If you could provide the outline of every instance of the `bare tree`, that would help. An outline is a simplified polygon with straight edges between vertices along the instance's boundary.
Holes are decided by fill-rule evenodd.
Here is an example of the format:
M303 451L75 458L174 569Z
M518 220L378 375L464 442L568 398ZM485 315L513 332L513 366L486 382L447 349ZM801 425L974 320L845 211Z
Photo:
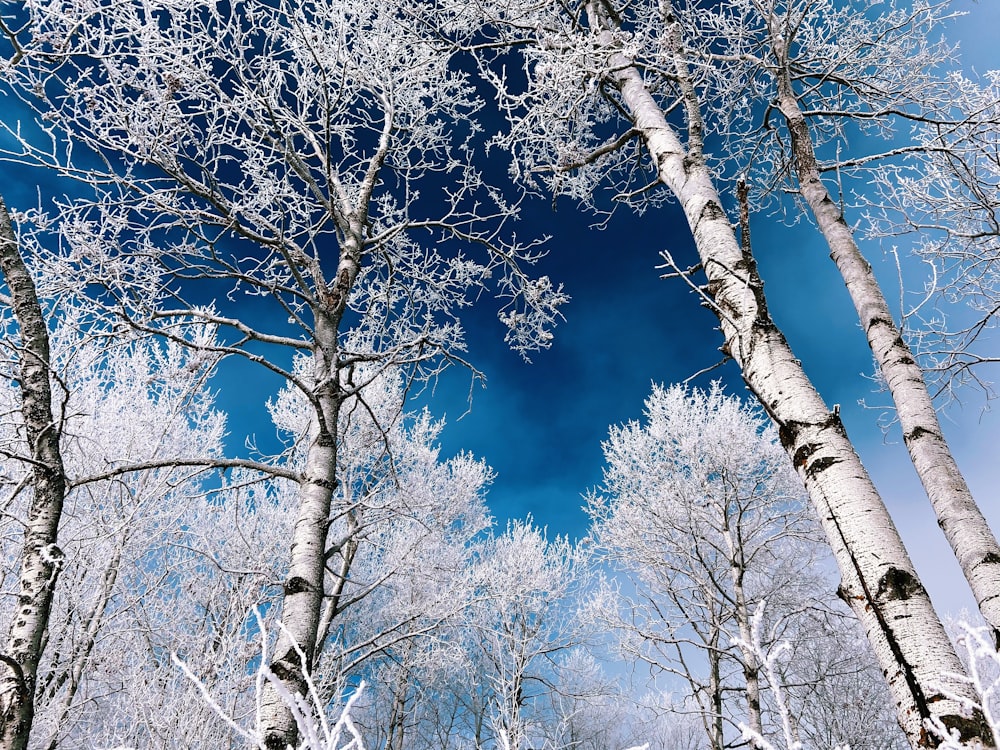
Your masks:
M924 721L941 719L970 743L991 741L980 713L969 716L945 695L973 697L971 688L959 678L961 666L878 493L847 436L838 414L825 405L767 311L762 282L749 247L741 247L725 212L704 147L705 123L698 88L698 62L689 58L683 31L669 3L628 8L629 31L623 30L619 11L607 2L586 2L580 14L530 11L521 19L522 29L534 28L538 44L527 53L528 92L508 97L514 122L507 142L518 154L523 177L550 176L553 187L593 203L593 187L607 177L622 199L638 201L661 185L660 200L670 195L678 201L692 231L700 262L690 273L677 269L690 283L694 271L702 271L706 281L695 288L719 318L725 341L724 351L739 365L745 381L778 426L780 440L808 489L841 570L841 595L858 616L890 685L901 725L914 746L930 744ZM629 146L644 146L652 159L653 179L647 182Z
M271 669L293 693L303 689L302 671L313 667L322 638L331 508L335 488L340 410L366 386L355 374L362 362L406 364L419 376L429 376L462 352L462 332L456 314L490 285L505 301L501 314L511 345L524 352L548 344L559 305L567 299L546 277L531 280L520 267L538 256L535 244L503 239L502 229L519 208L485 182L470 160L478 129L472 118L481 106L469 77L456 68L440 33L472 35L462 2L437 7L432 25L415 22L425 10L419 2L283 2L232 6L108 2L95 10L72 3L29 3L30 22L14 40L20 60L13 79L54 140L48 153L22 138L19 158L47 165L89 183L101 196L87 206L66 209L64 233L71 247L70 261L106 286L106 299L135 327L172 337L167 321L190 317L223 327L223 342L211 351L247 357L296 385L311 403L314 429L304 468L283 596L281 633ZM261 711L272 748L294 743L296 729L282 701L268 691ZM285 367L289 352L305 352L312 361L307 375ZM93 170L70 157L84 149L99 156L107 168ZM258 300L265 310L248 318L239 305ZM467 248L483 248L484 260L470 258ZM216 294L215 305L197 302ZM295 646L308 656L302 665Z
M21 443L10 457L19 460L28 471L12 492L7 504L30 486L31 500L23 525L23 540L20 546L20 578L16 612L10 621L6 645L2 657L3 677L0 681L0 747L20 750L26 747L33 721L38 666L43 652L56 581L64 563L64 554L56 543L67 486L60 444L64 415L54 408L51 383L54 374L51 368L48 327L34 281L23 259L7 208L0 197L0 268L7 291L3 302L11 307L18 326L19 338L5 342L17 362L16 378L20 387Z
M891 394L907 451L982 612L1000 637L1000 546L971 493L945 439L920 364L902 336L889 305L845 215L844 197L832 194L847 168L860 180L866 167L888 158L917 153L922 144L901 145L899 131L919 121L950 129L954 123L940 120L944 102L952 97L947 81L934 72L952 55L944 40L932 41L940 32L946 11L943 6L875 7L866 0L847 4L746 1L718 13L695 3L683 6L683 27L707 29L703 40L695 33L687 35L708 60L718 59L717 96L725 102L755 94L761 111L772 105L783 117L783 129L767 122L760 132L777 143L761 145L746 136L748 123L718 114L727 142L749 154L740 171L750 180L761 179L764 190L783 177L798 194L822 234L849 293L885 384ZM888 153L851 160L848 137L860 129L870 142L881 138ZM761 151L770 155L762 171L754 168ZM817 153L820 147L834 155L823 160Z
M686 681L693 701L697 702L710 747L722 750L739 723L746 723L756 736L764 736L764 682L757 653L752 647L751 620L761 601L770 600L774 611L793 619L812 607L829 609L835 602L823 602L822 583L812 571L823 566L816 523L803 502L801 486L764 417L734 397L724 395L717 383L708 391L656 387L646 403L646 419L613 429L604 447L608 464L600 492L589 497L588 510L593 521L592 535L602 555L628 576L623 606L607 608L608 623L620 633L621 646L629 655Z
M575 597L580 594L587 580L585 564L577 549L564 538L548 539L544 530L537 527L529 520L511 522L505 532L486 540L480 548L474 574L479 585L480 596L467 624L478 655L470 663L481 666L481 670L473 679L488 686L487 721L496 747L513 750L522 750L532 746L542 733L544 724L543 697L550 689L550 677L556 657L585 641L585 631L575 611Z
M989 378L982 375L982 366L998 361L990 347L990 338L997 321L998 292L995 278L1000 228L997 217L1000 176L1000 74L991 70L979 79L954 71L942 83L948 95L926 122L915 125L915 147L905 160L876 163L867 175L876 189L865 214L872 237L908 241L917 257L927 263L932 275L915 304L903 311L908 334L934 378L937 388L950 398L957 398L965 385L974 384L993 396Z
M86 725L96 737L93 713L127 686L121 682L128 669L106 669L108 662L126 658L113 633L122 624L123 613L143 608L170 580L169 565L154 574L150 571L157 550L169 545L194 497L198 505L201 467L186 467L183 461L196 450L206 459L219 454L225 421L214 409L206 386L215 360L202 358L187 348L119 337L78 300L64 298L45 302L49 344L48 370L59 404L58 420L65 492L58 530L62 561L54 586L31 696L33 707L32 746L51 749ZM21 478L5 501L0 533L12 542L30 511L30 464L24 464L24 425L16 416L21 398L20 388L5 378L0 394L5 419L3 445L5 476ZM154 458L158 468L127 472L103 479L92 479L112 467L147 463ZM19 544L4 544L4 570L16 572L21 566ZM15 599L19 595L12 580L3 579L2 594ZM43 270L38 279L43 293L51 280ZM3 623L14 628L16 616L4 612Z

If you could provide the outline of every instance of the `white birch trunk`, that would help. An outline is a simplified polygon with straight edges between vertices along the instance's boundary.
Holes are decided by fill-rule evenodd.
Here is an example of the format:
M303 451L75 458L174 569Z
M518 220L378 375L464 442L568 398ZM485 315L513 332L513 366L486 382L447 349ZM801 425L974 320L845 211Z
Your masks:
M743 550L738 548L731 531L726 528L724 536L730 555L730 574L733 585L735 604L735 614L740 634L740 651L742 659L747 702L747 725L758 736L763 736L763 725L761 711L760 676L760 663L753 645L751 622L752 613L749 611L744 584L746 568L744 561Z
M27 745L34 715L34 701L38 665L44 646L44 635L47 630L56 579L63 563L63 554L55 544L65 495L66 481L59 444L60 430L53 417L51 393L48 331L32 278L22 259L6 206L0 197L0 268L9 290L14 314L20 330L19 354L21 407L27 441L27 452L33 465L32 493L22 548L19 593L0 667L0 749L5 750L23 750Z
M309 448L298 495L298 513L291 542L289 571L283 585L281 628L269 668L286 692L293 695L306 693L305 673L311 670L316 659L325 593L325 567L332 495L337 483L338 420L343 397L338 380L337 361L339 327L350 291L359 272L360 241L344 248L333 284L319 294L320 303L315 312L313 360L318 431ZM267 750L282 750L296 743L298 732L292 713L276 687L268 683L264 689L257 723Z
M725 348L741 368L745 381L778 425L780 438L810 493L842 574L840 594L858 616L885 675L897 707L898 721L914 747L932 747L938 743L925 732L924 721L932 716L958 731L968 746L993 747L992 737L981 712L966 712L960 701L945 697L944 691L974 703L978 698L961 676L965 672L916 573L889 514L846 434L838 416L829 411L769 315L754 258L741 250L701 153L698 103L687 101L691 148L685 148L628 58L612 49L613 39L604 8L593 0L588 3L591 23L608 49L608 78L619 91L635 128L641 132L663 184L675 194L689 222L725 339Z
M908 452L944 533L972 590L983 617L993 630L995 643L1000 646L1000 545L979 508L946 442L920 367L902 337L870 266L858 248L851 230L821 179L807 121L802 112L786 73L779 81L778 107L787 121L799 187L830 249L831 256L841 273L874 355L892 396ZM775 41L776 53L783 59L781 46Z

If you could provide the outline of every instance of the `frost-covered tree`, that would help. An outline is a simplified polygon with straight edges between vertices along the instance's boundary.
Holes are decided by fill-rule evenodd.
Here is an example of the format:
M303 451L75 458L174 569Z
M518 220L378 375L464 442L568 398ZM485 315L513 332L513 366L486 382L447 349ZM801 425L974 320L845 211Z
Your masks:
M884 505L835 411L827 407L768 311L763 284L748 242L740 243L726 211L706 143L706 112L712 108L711 97L703 98L704 61L692 54L671 2L623 5L596 0L574 7L507 6L503 11L536 43L525 51L527 88L512 88L496 77L513 122L506 143L517 156L520 178L596 204L595 187L608 184L623 201L647 205L672 198L678 202L693 235L700 262L689 272L676 269L689 280L719 320L725 342L723 350L740 368L745 381L776 424L781 442L806 485L840 569L842 594L861 622L891 689L900 722L914 746L928 743L924 722L938 719L956 728L968 742L990 741L980 713L969 715L946 695L973 697L973 690L958 677L962 669Z
M923 149L941 155L941 149L923 141L906 145L905 134L915 126L953 129L953 81L936 72L953 57L941 34L947 7L860 1L846 3L745 0L727 5L724 13L698 2L676 4L687 44L713 64L704 88L715 99L706 127L721 131L735 164L724 164L765 196L779 186L795 193L822 235L848 291L893 404L907 450L943 530L983 612L1000 637L1000 546L977 504L944 437L921 366L902 335L881 286L863 252L842 192L847 170L852 181L862 182L872 166L894 158L918 156ZM866 154L860 155L850 147L851 137L864 135ZM751 136L760 117L766 118L758 139ZM726 104L737 100L743 103L728 115ZM981 125L983 110L968 115Z
M551 678L557 658L586 639L586 632L577 612L578 598L587 583L587 569L578 549L565 538L548 539L546 532L528 521L512 521L504 533L489 538L477 549L477 562L473 572L480 593L467 621L471 650L469 681L478 686L483 735L475 737L478 744L488 735L493 747L514 750L530 748L543 735L546 721L545 697L551 690Z
M45 578L49 601L31 675L31 691L26 691L27 715L34 718L34 746L52 748L88 725L101 704L126 688L121 668L106 673L104 666L125 656L114 634L124 609L139 608L170 583L169 566L154 565L152 550L168 547L179 530L184 509L200 484L198 467L185 467L185 461L193 452L207 459L220 453L224 421L213 408L206 384L214 363L176 345L164 346L148 340L122 340L75 301L47 301L42 325L50 344L44 366L58 406L48 427L56 432L62 467L64 494L53 523L58 531L59 574ZM5 415L3 443L5 477L20 477L5 501L4 534L4 595L18 597L16 578L25 568L23 548L14 542L25 519L32 519L38 501L30 486L31 462L25 463L25 422L16 416L24 392L11 377L0 392ZM4 746L25 747L33 724L21 720L5 724ZM15 612L4 612L3 622L13 630L26 624ZM146 464L147 470L116 473L115 467ZM170 627L166 618L157 628Z
M651 727L641 706L623 690L619 682L609 677L605 669L587 647L578 647L562 655L556 662L551 678L552 689L547 698L548 704L543 746L558 749L602 750L606 748L634 748L653 741L669 741L664 726ZM682 750L678 745L664 744Z
M67 496L73 519L62 529L72 566L52 627L52 664L45 667L36 731L40 747L96 742L109 746L228 747L239 739L205 699L206 692L247 737L266 738L257 713L261 627L255 624L254 610L261 613L266 648L270 650L280 602L284 544L293 523L298 486L291 480L264 479L259 472L240 467L200 486L188 475L196 469L172 468L117 474L111 479L87 480ZM342 429L354 450L340 452L342 477L357 480L339 490L353 522L337 521L334 534L353 554L330 558L326 583L329 628L312 675L322 702L336 702L361 679L371 680L363 700L391 708L402 680L381 683L401 661L407 666L406 709L427 706L419 691L436 683L435 669L444 672L456 656L447 636L464 620L474 589L467 572L473 541L490 522L482 500L490 470L467 455L441 460L434 444L442 426L424 414L402 414L403 379L383 376L369 394L380 424L365 410L344 409ZM175 346L164 352L150 342L112 367L99 368L91 388L76 387L74 433L91 452L80 463L105 465L97 449L112 452L122 443L146 447L169 467L170 454L188 455L191 441L207 446L221 436L220 416L209 409L202 423L195 416L211 402L191 394L179 400L184 371L204 386L203 373L188 367L192 350ZM294 390L285 390L271 405L276 424L302 447L297 460L305 460L309 423ZM365 732L374 740L390 725L387 721ZM198 679L194 682L179 669L178 660ZM104 395L94 407L83 396ZM90 360L79 353L79 370Z
M991 347L992 334L997 322L997 261L1000 256L1000 198L1000 72L988 71L978 79L970 74L953 70L943 82L948 96L933 117L915 127L915 146L905 159L878 163L870 172L870 180L876 189L866 214L872 236L906 242L932 271L930 280L915 304L904 310L909 335L941 390L956 399L965 385L974 384L991 393L991 380L981 367L997 361Z
M18 394L4 410L4 478L10 494L4 499L5 517L11 517L7 508L18 501L19 534L3 546L17 552L4 574L17 578L16 611L6 622L8 632L0 669L0 747L16 750L26 747L33 720L39 665L45 643L56 582L66 559L57 542L67 487L66 473L60 443L66 415L53 397L52 380L56 374L52 365L48 324L32 273L28 269L6 205L0 197L0 272L6 292L1 300L12 312L13 326L5 325L3 342L7 384L18 388ZM27 508L20 502L28 498Z
M364 396L342 409L340 430L344 448L338 453L340 484L333 496L338 515L331 520L331 542L326 569L324 606L313 674L316 685L328 695L337 695L346 682L364 678L371 687L359 704L358 720L367 726L366 735L374 745L397 747L413 742L408 733L461 654L449 640L458 623L464 622L475 595L475 580L470 572L477 538L493 523L485 508L484 493L493 475L484 463L467 454L442 459L437 443L444 422L432 419L427 411L413 413L405 410L406 384L403 372L387 372L372 381ZM295 387L286 387L271 404L272 417L294 448L293 462L306 462L310 431L317 429L310 419L310 404Z
M223 341L211 350L248 358L295 384L311 404L311 431L283 595L281 632L271 668L290 691L304 690L302 670L312 667L323 635L330 520L343 514L330 506L337 486L340 409L364 389L358 366L367 362L404 364L421 377L460 356L463 345L458 313L489 287L503 299L502 317L511 345L522 352L547 344L564 294L545 277L531 279L521 267L537 257L537 247L505 230L519 207L485 181L471 158L480 132L475 119L482 105L470 76L459 68L447 38L475 35L475 19L462 3L438 4L430 17L420 2L282 2L214 3L25 3L24 27L10 36L16 65L8 67L8 82L40 116L39 126L52 137L49 151L22 137L20 158L49 166L89 184L99 197L62 210L68 277L102 283L105 301L137 328L173 337L168 321L182 317L219 325ZM278 696L270 691L261 710L273 748L295 742L295 727ZM306 352L312 361L307 378L287 367L291 352ZM296 645L308 656L302 665Z
M800 631L808 630L806 611L837 609L832 587L821 579L824 557L816 522L805 502L800 484L764 414L714 386L708 391L656 387L646 402L645 420L614 428L604 447L607 464L603 486L589 498L588 511L593 519L592 536L600 555L627 577L617 591L607 589L598 615L618 633L620 653L649 665L654 673L680 678L699 713L710 747L725 748L740 723L762 737L772 729L767 720L766 682L751 633L752 619L761 602L768 601L775 621L803 619Z

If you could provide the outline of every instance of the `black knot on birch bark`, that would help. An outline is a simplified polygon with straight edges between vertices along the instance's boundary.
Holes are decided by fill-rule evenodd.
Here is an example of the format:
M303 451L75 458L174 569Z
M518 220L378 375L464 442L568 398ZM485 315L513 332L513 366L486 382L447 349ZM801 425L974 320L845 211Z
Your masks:
M279 734L270 734L265 737L264 743L264 747L267 750L285 750L289 745L286 738Z
M305 482L308 484L313 484L324 488L325 489L332 491L336 490L337 486L337 482L318 477L306 477Z
M792 420L782 422L778 422L778 428L779 440L783 448L787 450L796 442L798 436L802 429L803 423ZM777 402L773 402L769 411L772 415L776 412Z
M826 456L817 459L809 464L806 468L806 475L811 478L812 478L829 468L841 462L841 459L830 456Z
M956 714L949 714L941 717L942 723L951 731L957 730L960 741L975 743L977 740L980 744L984 739L992 736L990 727L982 712L974 709L969 717ZM936 695L928 699L928 703L933 701L947 699L941 695ZM935 739L931 746L938 746L941 741L940 737Z
M818 445L811 443L805 443L796 450L793 457L793 464L797 467L801 467L805 466L809 457L818 450Z
M283 656L273 661L270 666L270 670L280 681L287 682L297 683L301 678L299 670L301 660L298 654L294 648L289 648Z
M286 581L283 588L285 596L288 596L304 592L309 591L310 587L309 583L302 577L294 576Z
M874 316L868 321L867 330L869 331L879 325L890 328L895 328L894 323L890 319L880 316Z
M923 586L915 576L909 572L891 566L884 575L879 579L876 597L880 601L899 601L906 600L923 591Z
M904 442L908 444L912 441L919 439L926 435L934 435L931 431L923 427L918 425L908 432L904 433Z
M713 200L709 200L703 207L698 218L697 224L699 225L704 220L717 220L725 218L725 213L719 204Z

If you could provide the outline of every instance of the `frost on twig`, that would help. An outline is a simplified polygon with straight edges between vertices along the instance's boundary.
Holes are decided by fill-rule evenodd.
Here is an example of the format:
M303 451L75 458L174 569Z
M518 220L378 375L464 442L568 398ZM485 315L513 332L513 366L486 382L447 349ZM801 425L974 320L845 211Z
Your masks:
M758 656L762 671L771 688L774 705L780 718L782 733L782 745L776 745L741 721L739 727L743 737L751 746L760 750L804 750L796 728L796 723L788 704L782 682L778 672L777 665L791 649L790 643L786 641L779 642L770 648L764 648L762 634L766 601L762 600L757 607L751 619L750 644L738 643L741 647L746 646ZM849 750L849 745L836 745L831 750Z
M258 702L264 682L270 683L289 709L296 723L300 740L298 750L365 750L362 736L350 717L350 710L364 691L365 684L362 680L343 705L338 718L332 724L325 708L327 702L323 700L309 672L303 671L309 695L292 694L277 678L268 667L266 626L258 610L253 611L261 637L260 665L257 672L256 689ZM198 687L205 702L233 731L238 737L251 743L259 750L266 750L262 734L255 729L249 730L241 726L215 700L201 679L174 653L172 659L189 679ZM292 645L304 663L306 657L297 643Z
M791 648L789 642L783 641L768 650L763 647L761 635L766 601L762 600L757 607L751 619L751 640L749 644L740 643L737 645L746 646L758 656L762 672L772 687L775 705L780 717L785 750L802 750L802 744L795 735L788 706L775 668L778 661ZM757 732L741 721L739 727L744 738L754 746L763 750L779 750L774 745Z

